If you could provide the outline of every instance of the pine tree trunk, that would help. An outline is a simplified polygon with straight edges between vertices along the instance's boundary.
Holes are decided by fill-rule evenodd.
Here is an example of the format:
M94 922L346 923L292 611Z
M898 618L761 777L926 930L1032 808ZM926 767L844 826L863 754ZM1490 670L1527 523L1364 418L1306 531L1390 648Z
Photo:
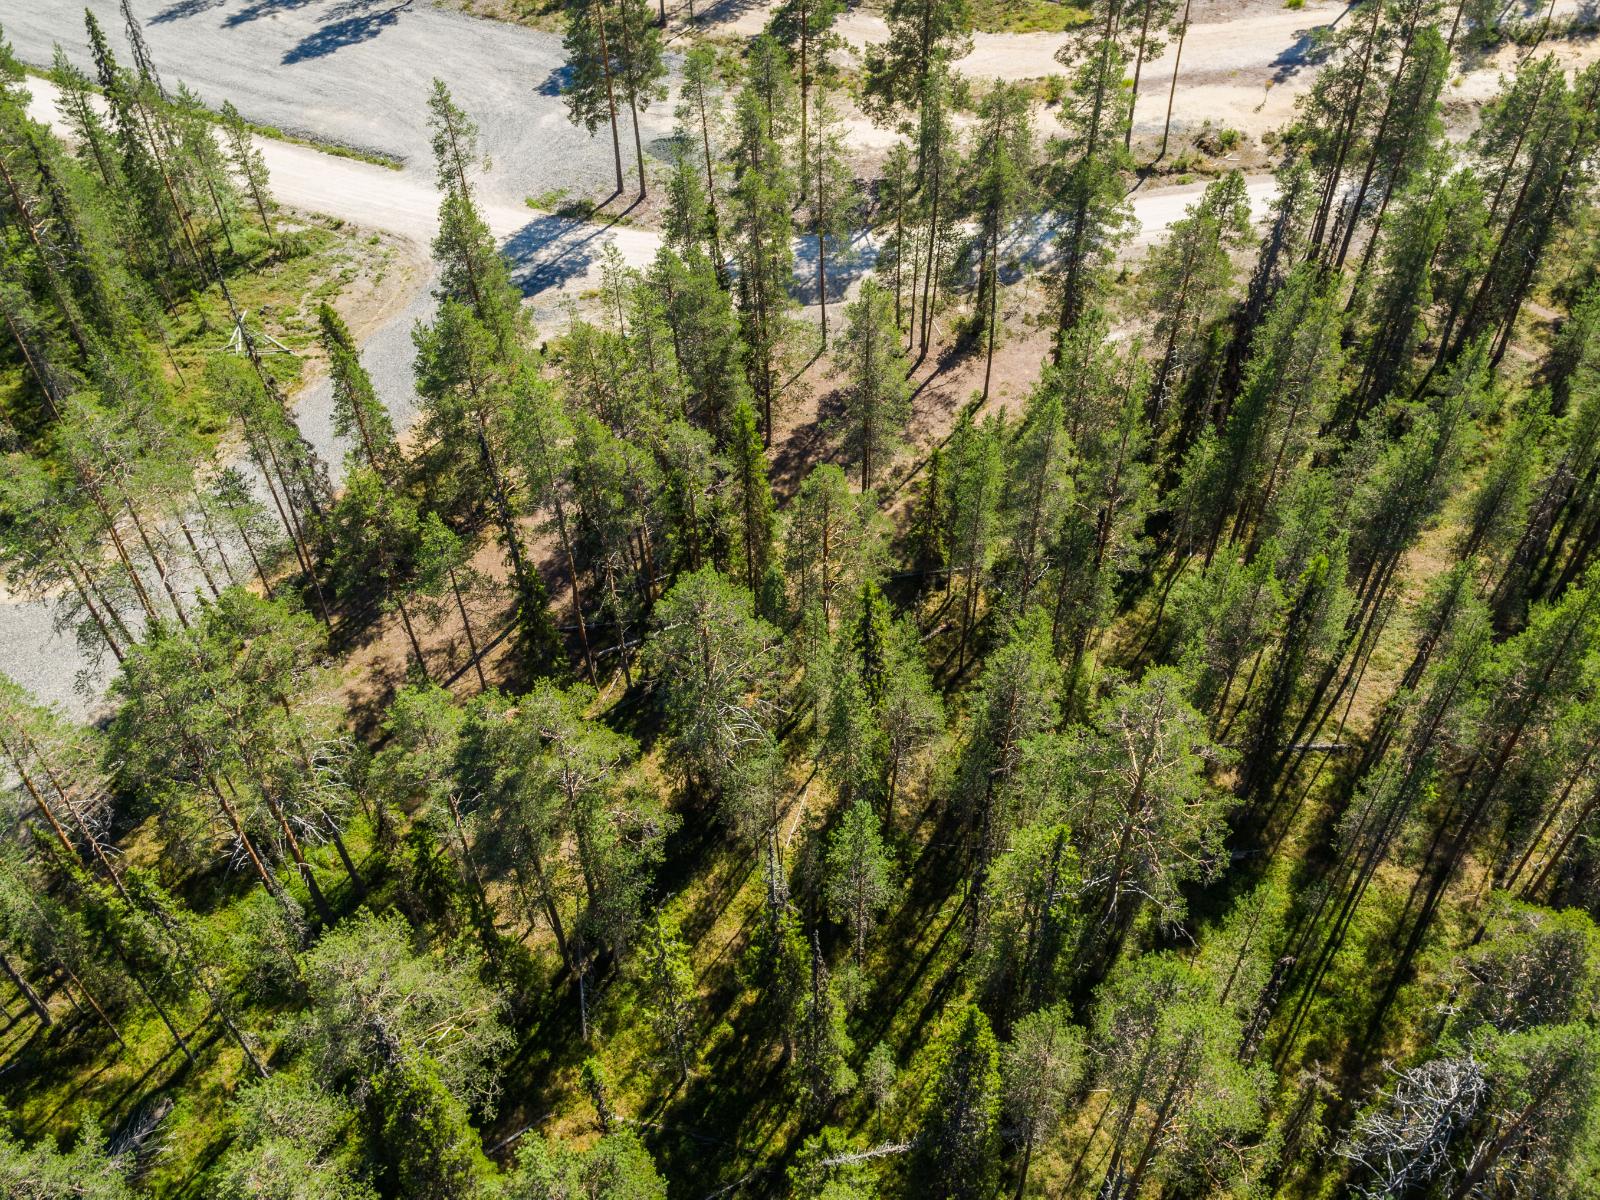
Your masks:
M1189 22L1191 0L1186 0L1175 50L1174 65L1164 123L1161 147L1155 161L1159 162L1165 158L1168 147L1171 121L1183 47Z
M53 1024L53 1020L47 1008L35 990L26 979L13 965L4 951L0 949L0 969L10 980L40 1021L43 1026L48 1027Z

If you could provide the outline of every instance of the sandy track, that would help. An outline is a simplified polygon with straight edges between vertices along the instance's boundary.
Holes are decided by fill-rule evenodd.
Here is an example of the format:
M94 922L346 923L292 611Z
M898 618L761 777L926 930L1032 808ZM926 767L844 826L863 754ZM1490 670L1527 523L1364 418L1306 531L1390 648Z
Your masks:
M1309 56L1315 31L1335 26L1346 19L1347 5L1336 0L1314 0L1296 11L1278 5L1234 4L1225 19L1211 12L1191 23L1184 42L1172 121L1177 131L1197 129L1205 122L1231 127L1257 138L1291 120L1296 102L1315 78L1316 66ZM976 33L971 51L954 65L961 72L980 79L1026 80L1064 73L1054 56L1068 36L1060 33ZM1176 46L1169 42L1145 62L1134 113L1135 134L1158 135L1165 120ZM727 0L710 8L702 27L711 32L753 36L761 31L775 6L774 0L753 3ZM1511 69L1520 51L1509 46L1463 74L1446 97L1480 103L1496 94L1500 72ZM878 14L854 9L841 16L835 28L852 53L887 40L887 25ZM1551 45L1550 49L1571 65L1585 64L1600 56L1600 43ZM1556 17L1578 12L1582 0L1555 0Z

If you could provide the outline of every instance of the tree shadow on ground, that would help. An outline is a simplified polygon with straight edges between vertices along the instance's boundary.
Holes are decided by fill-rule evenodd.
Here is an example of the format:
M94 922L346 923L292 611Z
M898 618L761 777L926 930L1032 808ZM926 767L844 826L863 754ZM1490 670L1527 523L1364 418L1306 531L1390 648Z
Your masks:
M510 236L502 245L502 252L511 262L511 280L527 299L547 290L557 289L586 275L602 254L609 225L591 224L553 215L542 215L534 218Z
M386 29L398 24L400 13L411 8L413 0L404 0L375 12L371 6L383 0L348 0L329 11L335 19L304 39L282 57L282 64L291 65L333 54L347 47L376 38Z
M221 7L227 0L177 0L148 19L148 24L162 24L187 19Z
M228 16L223 23L224 28L234 28L260 19L272 17L282 13L296 11L314 2L314 0L251 0L244 7Z

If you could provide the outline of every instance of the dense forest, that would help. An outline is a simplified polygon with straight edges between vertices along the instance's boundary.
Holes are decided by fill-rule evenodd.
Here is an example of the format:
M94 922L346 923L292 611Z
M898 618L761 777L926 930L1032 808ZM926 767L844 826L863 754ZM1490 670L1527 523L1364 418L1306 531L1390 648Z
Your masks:
M1046 92L956 74L971 21L963 0L888 0L889 38L846 71L833 32L838 0L785 0L753 41L666 43L649 0L568 0L566 109L614 153L617 194L655 197L662 248L645 270L613 253L560 327L535 328L480 207L480 133L440 81L428 106L439 198L434 315L413 330L417 423L396 420L332 294L296 297L318 336L300 347L269 338L242 298L352 232L276 205L255 129L230 105L215 113L158 66L125 0L112 30L87 16L95 69L25 70L0 39L0 562L9 594L49 600L58 628L113 674L98 720L82 723L0 676L0 1194L13 1197L601 1200L749 1197L1592 1197L1600 1194L1600 254L1592 189L1600 159L1600 68L1562 65L1565 17L1510 18L1482 0L1357 0L1317 44L1317 76L1273 144L1275 184L1254 207L1242 172L1217 170L1182 219L1135 252L1133 191L1169 152L1133 139L1131 107L1148 59L1190 22L1179 0L1086 0ZM295 421L299 359L327 373L344 463L324 462ZM1462 62L1512 46L1498 96L1469 115L1445 102ZM847 107L899 136L870 179L853 168ZM680 127L671 164L647 163L638 114L671 99ZM1044 358L1004 402L991 378L998 351L1039 335ZM973 380L956 411L929 414L919 369ZM829 272L865 237L873 268L832 306ZM49 87L61 121L30 117L30 93Z

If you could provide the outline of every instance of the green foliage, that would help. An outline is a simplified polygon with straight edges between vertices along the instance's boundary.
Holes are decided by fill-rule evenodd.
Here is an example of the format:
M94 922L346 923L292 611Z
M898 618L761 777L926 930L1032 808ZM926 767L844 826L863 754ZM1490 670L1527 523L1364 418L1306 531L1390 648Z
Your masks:
M79 726L0 682L0 977L8 1014L0 1192L30 1195L289 1197L661 1197L762 1190L808 1197L1013 1196L1589 1195L1600 1157L1594 904L1600 435L1591 227L1600 72L1523 54L1499 96L1471 113L1439 104L1453 53L1558 32L1468 4L1363 3L1311 41L1266 223L1253 229L1244 175L1222 175L1133 261L1133 100L1155 101L1159 57L1192 16L1170 0L1098 0L1083 9L892 0L859 78L841 78L832 0L788 0L750 46L686 48L657 260L637 271L609 246L573 318L543 346L489 227L483 144L470 115L436 82L426 112L440 198L435 315L413 333L421 424L402 431L335 307L332 230L274 205L251 125L162 77L126 3L127 63L91 16L92 78L57 54L57 107L71 146L28 117L23 68L0 48L0 547L5 587L116 674L104 727ZM643 113L666 98L664 40L649 2L573 3L566 26L568 112L648 179ZM291 358L211 352L267 296L294 351L320 340L346 462L338 491L294 420ZM1066 28L1059 75L1041 88L968 84L954 73L973 22ZM954 408L950 357L1033 327L1055 331L1039 374ZM831 87L842 80L902 141L860 182ZM825 310L871 195L875 267L835 333ZM795 315L795 241L816 251L827 358ZM500 573L472 569L487 539L503 554L518 644L494 657ZM437 685L428 676L458 634L476 667ZM1186 155L1229 153L1236 132L1206 125ZM811 420L810 389L838 401L837 425ZM1053 107L1042 154L1030 112L1040 91ZM117 1114L117 1154L86 1117ZM588 682L566 688L568 632Z
M910 414L910 389L907 364L901 346L890 293L870 277L864 282L859 298L848 306L842 344L834 352L840 370L849 380L844 417L846 453L851 461L859 464L862 492L872 488L874 470L886 468L902 441Z
M940 1044L933 1082L920 1117L918 1138L912 1161L912 1185L924 1194L947 1196L955 1200L976 1200L991 1193L997 1166L997 1147L1002 1089L998 1046L988 1020L976 1006L969 1005L952 1012Z
M813 936L810 978L794 1014L795 1046L792 1069L797 1078L805 1109L814 1115L826 1112L836 1100L855 1087L856 1075L847 1063L854 1047L845 1027L845 1011L833 982L829 977L818 940Z
M137 1194L116 1162L107 1152L104 1138L96 1125L89 1124L81 1132L72 1151L63 1153L46 1140L29 1146L14 1140L9 1133L0 1129L0 1182L7 1194L37 1200L130 1200Z
M681 762L693 780L712 785L724 779L738 757L769 742L773 700L762 692L775 667L776 631L755 615L749 594L709 567L680 578L657 607L656 634L651 641L647 667L658 680L664 714Z
M230 1109L237 1136L219 1169L219 1194L229 1200L253 1198L276 1200L368 1200L376 1194L361 1180L362 1164L348 1138L357 1115L346 1102L320 1088L316 1083L280 1074L241 1090Z
M878 1195L870 1164L851 1158L859 1154L843 1131L833 1126L826 1126L818 1133L809 1137L801 1148L788 1172L789 1193L799 1200L871 1200Z
M515 1166L501 1184L499 1194L507 1200L566 1200L580 1196L596 1200L666 1200L667 1188L645 1146L633 1132L623 1131L603 1135L593 1146L581 1152L562 1142L553 1142L534 1132L519 1147Z
M893 864L882 839L878 817L867 802L858 799L847 809L841 822L830 838L828 850L828 904L831 914L850 929L858 967L863 963L867 936L895 895Z
M432 1112L438 1096L450 1096L452 1105L490 1106L501 1088L497 1072L490 1066L508 1052L513 1036L498 1020L503 1000L479 979L479 963L462 953L420 953L413 948L410 928L396 913L379 917L364 909L320 939L301 961L309 1001L304 1040L319 1066L319 1078L331 1084L369 1078L394 1085L382 1119L403 1127L405 1107L413 1104ZM440 1116L446 1133L460 1124L456 1115Z
M377 1165L392 1194L405 1200L464 1200L481 1194L491 1169L469 1120L466 1108L425 1059L400 1062L387 1068L373 1081L371 1102L379 1149Z
M687 1077L695 1051L695 980L687 948L679 936L677 925L662 909L645 925L636 954L639 984L645 999L645 1012L659 1043L668 1054L680 1079Z

